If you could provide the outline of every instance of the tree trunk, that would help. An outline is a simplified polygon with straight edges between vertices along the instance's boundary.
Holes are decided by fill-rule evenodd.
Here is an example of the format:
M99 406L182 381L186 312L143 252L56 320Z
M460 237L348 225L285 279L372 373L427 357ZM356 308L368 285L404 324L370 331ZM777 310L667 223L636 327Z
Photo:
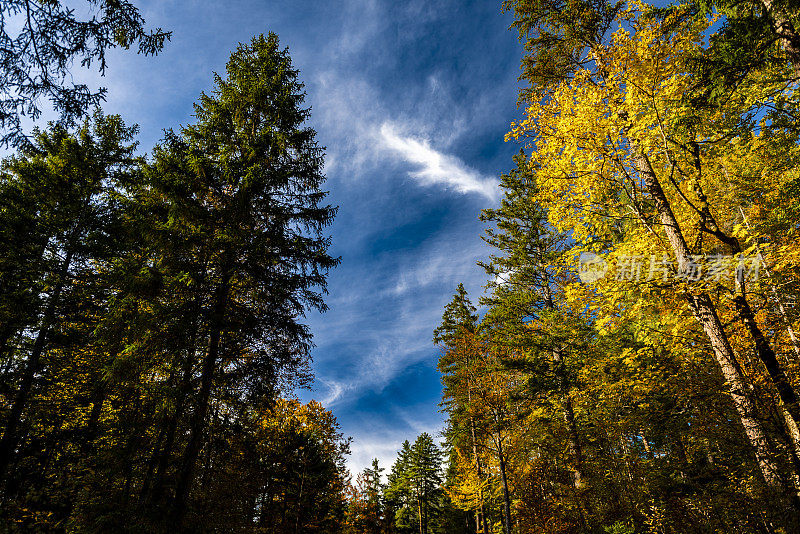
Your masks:
M800 76L800 36L794 27L788 16L780 10L775 8L773 0L762 0L762 4L772 24L774 30L782 47L786 53L789 61L792 65L796 76Z
M171 456L176 434L178 423L183 414L191 385L191 377L194 349L186 357L183 365L181 382L175 408L173 412L168 418L166 422L166 435L163 446L158 456L155 480L150 494L149 501L152 504L157 504L161 501L165 484L166 477L166 473ZM154 451L155 455L159 451Z
M579 440L572 402L571 396L567 390L567 386L562 367L563 361L563 357L560 350L554 349L552 353L555 371L558 378L558 386L561 391L561 401L563 418L567 427L568 444L569 450L573 463L573 482L576 489L581 487L583 483L583 464L582 451Z
M647 455L648 459L652 460L653 458L654 460L654 455L646 436L641 428L639 432L642 439L643 446Z
M418 488L417 489L417 502L418 514L419 528L420 534L425 534L423 530L422 509L422 498Z
M579 440L572 402L572 398L570 394L565 394L562 401L564 420L567 426L570 455L572 456L574 463L573 473L574 483L574 487L577 489L582 487L584 478L583 473L583 466L582 449Z
M777 360L776 354L755 320L755 316L746 297L746 281L743 271L737 271L736 282L736 291L733 299L735 311L753 340L756 354L767 370L771 382L778 392L780 398L778 409L785 423L787 435L792 446L791 454L795 468L794 479L800 477L800 431L797 426L800 421L800 413L797 396L784 371ZM700 201L702 216L700 224L701 232L707 232L730 247L732 254L740 254L742 250L739 240L722 232L710 211L707 197L698 182L693 188ZM695 155L695 165L698 175L703 171L700 161L700 149L698 143L693 143ZM800 490L800 484L794 483Z
M24 411L32 386L34 377L39 370L40 358L47 344L47 338L55 320L55 314L66 280L73 254L71 246L67 251L64 259L59 269L57 281L47 305L37 337L27 362L11 408L8 415L5 430L0 445L0 481L4 478L5 474L18 443L17 428Z
M560 348L554 348L552 351L552 356L554 371L557 377L557 381L561 396L561 401L563 416L567 429L569 451L573 461L573 482L576 489L580 488L583 484L583 466L582 449L580 444L571 396L568 390L568 386L563 367L563 355ZM551 310L555 310L555 305L548 281L545 286L546 288L546 307Z
M774 351L756 322L754 314L744 294L744 281L741 281L739 291L733 300L737 313L744 323L754 341L756 353L766 368L771 381L778 393L780 401L779 411L783 418L794 449L794 454L800 458L800 430L797 426L800 422L800 409L796 393L778 360Z
M139 495L139 504L141 505L146 503L150 493L152 480L158 459L158 453L162 445L166 431L162 425L154 443L151 456L147 464L147 470L144 477Z
M192 321L191 336L181 370L181 374L175 407L172 413L166 417L166 427L164 444L160 451L155 448L151 462L156 462L155 479L151 490L144 485L141 497L142 501L147 501L151 504L158 505L162 500L168 466L171 457L179 421L183 415L190 390L193 366L196 353L196 347L198 331L198 322L201 310L200 299L196 296L190 311ZM206 274L205 270L198 286L202 287Z
M511 523L510 508L510 499L506 473L506 460L504 456L502 444L502 438L498 435L497 443L498 447L498 456L500 467L501 478L503 493L503 516L504 530L505 534L510 534Z
M102 412L102 407L107 394L107 390L105 384L99 381L92 395L92 407L87 424L83 442L81 448L84 455L89 453L95 440L99 423L99 419Z
M297 501L297 508L295 516L295 523L294 534L300 534L300 519L302 512L302 507L301 509L304 484L305 474L306 470L306 466L304 465L300 480Z
M787 332L791 341L793 350L796 356L800 358L800 343L795 332L790 318L786 310L784 303L777 290L774 283L770 282L769 287L780 314L786 324ZM739 206L739 212L748 230L752 228L742 208ZM766 263L760 249L756 248L758 261L762 264ZM769 269L764 264L763 266L765 273L770 280L772 275Z
M473 453L474 461L475 459L476 470L479 481L482 481L482 471L479 456L478 458L476 432L474 418L470 415L470 427ZM489 534L483 499L483 490L479 488L479 510L476 511L477 517L477 530L481 531L485 534ZM471 384L468 388L468 403L471 403Z
M423 526L423 530L424 534L428 534L428 516L429 508L427 490L427 484L424 478L423 479L423 519L424 523Z
M201 385L198 401L190 422L190 430L188 443L183 458L180 472L176 487L175 500L173 508L173 516L175 524L179 526L182 522L191 485L195 465L202 443L206 415L207 415L216 364L218 359L222 329L227 308L229 276L228 269L224 268L222 275L222 279L215 292L215 300L209 328L210 334L208 349L204 359L201 374Z
M773 459L773 449L767 439L765 430L761 422L730 344L710 297L706 292L698 295L688 295L687 300L694 315L703 328L711 344L714 355L721 370L746 435L754 451L759 469L768 487L779 490L782 486L778 468ZM678 223L660 183L645 154L636 148L635 164L642 177L648 191L655 202L656 209L670 245L676 255L679 270L686 266L690 253Z

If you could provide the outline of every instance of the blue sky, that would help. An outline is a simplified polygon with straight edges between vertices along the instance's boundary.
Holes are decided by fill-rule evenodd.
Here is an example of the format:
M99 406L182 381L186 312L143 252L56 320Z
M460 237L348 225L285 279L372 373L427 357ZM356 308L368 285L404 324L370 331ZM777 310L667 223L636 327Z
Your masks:
M127 122L141 125L141 148L148 152L166 128L191 122L192 105L201 91L211 88L212 71L222 72L231 49L259 33L276 32L299 68L313 109L311 122L327 152L326 171L330 202L341 208L330 231L333 237L332 253L342 257L342 264L329 276L329 312L307 317L315 335L314 390L300 393L302 399L316 398L333 410L345 434L353 437L350 469L359 470L377 456L387 468L402 441L423 432L439 433L444 417L438 410L441 388L436 366L438 352L431 342L432 332L459 282L463 282L476 301L486 278L475 262L487 256L478 217L481 209L498 203L498 175L509 168L517 147L502 140L510 122L517 116L516 99L521 48L509 27L512 16L501 13L500 0L478 2L425 0L405 2L376 0L312 1L137 1L149 25L173 30L173 40L156 59L113 52L106 77L93 79L110 89L105 112L122 114Z

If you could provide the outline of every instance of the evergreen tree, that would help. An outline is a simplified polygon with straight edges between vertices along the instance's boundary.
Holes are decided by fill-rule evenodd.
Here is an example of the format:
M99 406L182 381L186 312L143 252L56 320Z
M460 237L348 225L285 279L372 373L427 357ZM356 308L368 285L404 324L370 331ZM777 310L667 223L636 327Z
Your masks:
M458 284L456 293L451 301L445 308L442 319L442 323L435 329L433 339L434 343L448 346L452 344L458 335L464 332L474 332L477 324L478 318L476 314L476 309L470 301L467 292L462 283Z
M133 129L117 118L99 115L75 134L60 124L36 136L36 143L5 162L0 187L0 287L0 358L2 362L0 461L3 473L1 519L20 528L63 529L88 532L194 530L208 524L233 531L338 532L344 519L344 456L349 450L331 414L315 403L302 407L280 399L281 391L307 383L311 333L301 320L308 309L324 310L326 272L339 262L327 253L329 238L323 234L336 209L324 204L322 152L306 122L303 86L274 33L238 47L212 93L203 95L196 107L196 122L177 133L168 131L148 163L134 156Z
M444 386L443 405L448 413L448 439L452 447L470 450L477 480L483 480L484 472L479 454L479 444L476 430L477 426L473 410L473 396L476 385L476 365L480 357L473 349L476 345L478 330L478 317L463 285L459 284L452 301L446 306L441 323L434 332L434 342L440 345L443 350L438 362L438 368L442 375L441 379ZM488 531L488 523L484 500L483 490L479 483L474 509L476 523L478 531Z
M424 534L439 532L439 516L443 505L442 478L442 452L428 433L422 433L415 441L413 445L405 440L389 475L386 490L386 499L394 511L395 523L398 532L417 532Z
M411 444L406 439L397 454L395 461L387 477L387 484L385 492L387 503L392 511L395 529L399 533L409 533L418 532L420 527L418 520L413 480L411 475L412 457Z
M385 486L381 480L381 474L385 469L380 467L377 459L373 459L372 465L357 475L355 484L352 488L348 508L347 531L353 534L382 534L388 532L391 526L392 518L387 507L384 494Z
M418 509L418 517L421 534L428 534L437 530L435 526L438 522L438 516L441 509L442 461L442 452L429 434L423 432L415 441L411 448L411 463L408 475L411 477Z
M98 271L108 267L119 250L113 239L119 227L119 208L115 199L115 190L136 165L134 137L136 127L126 127L118 116L105 116L97 113L92 123L86 123L76 135L71 135L64 127L56 125L45 131L37 132L35 146L5 161L2 187L4 232L10 239L3 242L2 292L0 299L3 318L2 356L6 362L6 396L3 433L0 442L0 477L4 476L20 443L30 430L28 409L32 395L46 390L53 380L52 373L65 363L53 359L62 351L69 355L92 341L92 331L108 297L102 286Z
M87 67L96 62L100 73L104 74L107 66L106 53L117 46L126 49L136 46L140 54L149 55L159 53L172 34L158 29L148 32L138 8L129 1L89 0L85 3L93 12L91 16L83 19L76 17L74 6L46 0L5 0L0 6L0 83L0 130L4 130L0 140L0 144L21 147L31 144L22 127L21 117L38 118L42 111L40 100L46 97L67 125L101 103L105 97L105 89L94 90L83 84L71 82L70 69L75 62ZM20 21L19 26L11 21Z
M183 128L179 135L169 132L145 172L147 184L140 194L161 218L153 223L160 232L157 243L176 244L163 262L171 277L183 277L198 292L200 321L197 325L198 383L193 388L187 443L179 461L172 514L178 522L185 512L198 456L205 440L204 427L214 393L224 391L247 403L269 401L280 379L302 379L311 337L306 326L298 321L308 307L325 310L322 294L327 270L339 263L325 252L330 241L320 233L332 220L336 209L323 204L322 149L316 144L314 131L303 124L310 113L301 107L304 95L286 49L280 49L277 36L270 33L237 48L227 65L225 78L217 76L212 94L203 94L195 108L197 123ZM182 268L188 257L188 271Z

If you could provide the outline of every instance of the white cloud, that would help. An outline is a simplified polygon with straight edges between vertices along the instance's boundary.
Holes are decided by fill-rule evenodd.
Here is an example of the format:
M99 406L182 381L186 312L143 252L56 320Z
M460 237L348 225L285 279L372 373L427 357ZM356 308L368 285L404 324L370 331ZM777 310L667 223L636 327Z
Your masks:
M427 432L441 447L442 443L441 434L445 423L439 419L420 422L418 410L411 409L405 410L395 407L390 415L386 424L381 424L377 427L373 427L370 433L361 437L356 436L351 444L351 453L347 460L348 468L353 478L366 467L370 466L373 458L377 458L380 466L386 470L382 473L384 481L396 459L397 453L401 448L403 441L413 442L420 433ZM377 423L377 421L365 421L364 424Z
M454 156L442 153L431 147L428 141L424 139L420 140L412 137L399 134L393 124L385 121L380 129L381 145L404 160L419 167L419 169L408 174L424 185L443 185L461 193L477 193L482 195L493 202L498 199L499 191L496 180L483 176Z
M401 333L393 337L391 341L382 342L354 362L357 370L351 374L342 378L324 377L317 376L316 381L326 388L324 397L318 401L328 408L355 402L367 391L380 393L404 370L415 363L429 357L429 353L423 351L432 344L419 334L428 330L429 323L415 324L409 327L397 326Z
M414 93L413 108L410 102L398 104L396 108L407 110L401 112L389 109L377 90L368 79L357 77L342 77L341 73L330 70L320 72L315 79L314 103L315 119L322 137L328 139L327 150L326 174L347 179L357 179L384 167L388 157L416 167L407 174L422 185L443 187L462 194L479 194L493 203L498 203L500 193L497 179L483 174L448 152L449 147L464 140L470 133L468 125L474 121L482 121L486 105L481 102L477 109L463 110L453 98L450 87L433 74L429 76L426 83ZM437 139L436 149L431 144L429 139Z
M485 259L488 251L484 242L474 235L464 236L457 233L438 235L421 245L411 253L398 253L386 258L386 263L378 262L373 274L362 271L352 274L359 281L340 293L345 295L331 302L331 311L324 315L313 317L312 329L318 344L314 353L321 356L316 371L316 389L313 396L329 407L353 406L368 392L379 394L409 367L423 361L435 361L439 350L431 343L432 331L439 322L444 305L449 301L459 282L463 282L470 291L471 296L476 303L486 276L476 263L479 259ZM347 365L333 365L333 369L326 369L326 355L341 350L335 345L343 331L358 331L358 336Z
M360 438L356 438L351 444L351 453L347 460L348 468L354 479L365 468L370 466L373 458L379 459L379 466L386 470L381 474L385 480L396 458L396 455L404 439L412 439L404 433L382 439L376 439L372 437L366 439Z
M329 407L339 400L347 390L351 389L350 385L343 382L339 382L335 380L320 378L315 379L328 389L327 395L318 401L324 406Z
M478 286L484 282L483 270L476 266L477 262L486 259L489 252L486 244L477 237L469 236L468 240L460 236L449 235L444 238L438 238L433 240L411 258L402 258L398 263L396 284L390 291L392 295L399 296L436 284L446 285L446 291L454 290L459 281Z

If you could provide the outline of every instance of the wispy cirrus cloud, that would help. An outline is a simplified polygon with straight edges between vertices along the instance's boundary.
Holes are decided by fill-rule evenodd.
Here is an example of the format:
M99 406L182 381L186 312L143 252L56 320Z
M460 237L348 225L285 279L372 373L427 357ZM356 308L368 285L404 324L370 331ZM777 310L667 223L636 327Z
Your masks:
M462 162L457 157L435 150L426 139L419 139L398 133L396 128L391 122L384 122L380 128L380 134L381 146L407 162L420 167L408 174L424 185L442 185L461 193L478 193L494 203L498 198L500 192L496 180L482 175Z

